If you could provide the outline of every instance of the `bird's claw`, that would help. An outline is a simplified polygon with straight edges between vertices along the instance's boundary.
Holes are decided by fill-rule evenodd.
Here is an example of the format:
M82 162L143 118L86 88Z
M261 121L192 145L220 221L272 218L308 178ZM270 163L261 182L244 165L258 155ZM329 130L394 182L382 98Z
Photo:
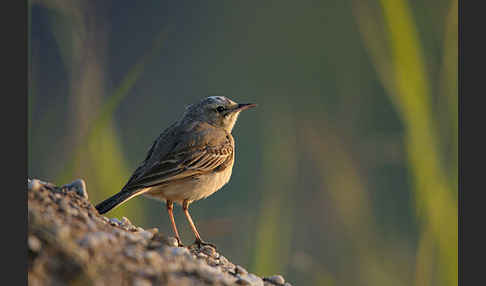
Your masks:
M197 245L199 249L200 248L203 246L209 246L215 249L216 251L217 249L217 248L214 244L208 243L198 239L196 239L196 240L193 244L193 245Z
M177 243L178 245L176 246L181 247L185 247L185 246L181 241L179 237L176 237Z

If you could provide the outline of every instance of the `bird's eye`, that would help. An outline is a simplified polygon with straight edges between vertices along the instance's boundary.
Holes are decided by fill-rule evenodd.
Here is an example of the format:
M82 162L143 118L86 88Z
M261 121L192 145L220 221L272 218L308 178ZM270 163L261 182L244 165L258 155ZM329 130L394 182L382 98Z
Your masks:
M222 106L219 106L215 109L219 112L222 112L226 109Z

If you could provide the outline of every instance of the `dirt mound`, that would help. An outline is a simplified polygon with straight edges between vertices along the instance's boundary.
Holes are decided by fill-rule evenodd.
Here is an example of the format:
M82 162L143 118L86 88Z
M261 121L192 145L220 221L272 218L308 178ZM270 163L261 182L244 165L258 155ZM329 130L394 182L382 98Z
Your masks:
M49 183L28 179L28 285L178 285L290 285L279 275L263 278L248 272L241 266L235 265L211 247L176 247L177 241L158 232L157 228L145 230L132 224L127 218L117 219L110 219L98 214L94 207L88 200L85 184L82 180L78 180L69 185L59 187Z

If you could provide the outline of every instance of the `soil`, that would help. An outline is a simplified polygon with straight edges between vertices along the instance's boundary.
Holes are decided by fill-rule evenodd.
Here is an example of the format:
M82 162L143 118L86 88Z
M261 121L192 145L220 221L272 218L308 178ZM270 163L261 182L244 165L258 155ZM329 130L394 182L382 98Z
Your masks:
M28 179L28 285L175 285L179 286L192 285L290 285L282 276L260 277L247 271L244 267L232 263L214 248L207 246L178 247L175 238L162 235L156 228L145 230L132 224L128 218L116 219L109 219L99 214L88 199L84 182L79 180L70 185L58 186L37 180Z

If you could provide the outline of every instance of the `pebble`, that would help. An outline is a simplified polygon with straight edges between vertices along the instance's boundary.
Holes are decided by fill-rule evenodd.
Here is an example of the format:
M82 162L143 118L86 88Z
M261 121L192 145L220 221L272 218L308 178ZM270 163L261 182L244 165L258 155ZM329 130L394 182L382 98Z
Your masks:
M117 226L121 224L121 221L116 218L111 218L110 220L109 218L109 223L114 226L117 225Z
M202 252L208 255L209 256L213 257L215 255L216 251L213 247L206 245L201 248L201 252Z
M28 238L28 243L29 249L30 249L34 252L38 252L41 248L42 245L41 244L40 240L36 237L32 235L31 234Z
M162 243L158 241L152 240L147 247L149 249L157 249L162 247Z
M80 248L77 252L77 256L83 261L88 261L89 259L89 255L90 257L88 250Z
M123 216L121 220L121 224L124 225L132 225L132 224L129 219L124 216Z
M204 253L201 252L197 254L198 259L199 258L203 258L204 259L208 257L208 256Z
M236 274L244 275L248 274L248 271L246 269L239 265L236 265L235 268Z
M71 231L69 227L65 225L63 225L55 229L55 232L57 236L58 237L62 240L66 239L70 235Z
M267 280L275 284L279 285L283 285L285 283L285 279L280 275L276 275L269 277L265 278L265 280Z
M231 263L228 264L221 264L220 266L223 271L228 272L234 275L235 272L236 274L235 265Z
M219 260L220 260L222 264L229 264L229 262L224 256L220 255Z
M250 284L241 284L244 285L249 285L260 286L264 286L263 280L259 277L251 273L248 274L243 276L240 276L240 278L237 282L241 280L244 280Z
M153 239L151 238L155 235L154 234L148 231L143 231L138 234L141 235L144 239L148 240Z
M133 282L133 286L151 286L152 284L149 280L141 278L135 278L135 280Z
M136 232L137 230L137 228L135 226L131 225L127 227L127 230L132 232Z
M92 220L88 220L87 222L86 220L86 225L88 228L88 230L93 231L95 231L97 228L96 222L95 224Z
M40 181L36 179L31 179L33 180L28 179L28 189L33 191L37 191L40 190L42 185L41 185Z
M243 278L239 278L236 282L236 284L241 285L251 285L251 282Z
M213 266L218 266L220 264L220 260L212 258L213 257L209 257L207 260L208 265L212 266L215 267Z
M146 251L144 255L145 259L150 260L148 261L153 261L157 258L158 254L156 251Z
M64 185L60 188L64 188L69 190L67 191L74 191L75 193L83 198L88 199L88 195L85 181L82 179L78 179L69 184Z
M139 241L143 240L143 237L140 236L132 233L122 232L123 233L122 236L125 236L131 243L135 243Z
M96 248L97 246L106 242L113 242L117 240L113 234L102 231L97 231L99 232L90 233L85 236L80 242L80 245L90 248Z
M56 186L43 185L40 181L28 179L28 189L39 188L39 193L33 193L29 190L29 198L33 198L46 205L41 214L46 216L53 215L56 219L56 224L52 227L57 238L64 238L68 240L76 239L77 245L72 247L77 248L76 252L83 263L98 261L96 255L101 248L112 248L112 246L121 246L112 255L119 255L126 270L135 274L130 284L142 286L152 285L153 281L160 272L160 266L165 271L170 271L180 273L195 273L187 282L194 282L194 278L206 277L205 281L209 283L227 285L279 285L292 286L280 275L276 275L262 279L254 274L250 273L240 265L235 265L222 255L213 247L205 245L200 248L194 248L178 247L178 239L160 234L158 228L143 229L134 225L127 217L115 218L110 219L95 212L89 202L72 195L66 195L66 190L58 191ZM28 235L28 246L30 253L43 251L48 248L40 239L33 234ZM29 222L34 221L35 213L31 214L35 208L29 208ZM111 225L119 227L107 227L103 222ZM82 234L79 230L91 232ZM65 186L73 188L73 183ZM74 217L68 215L79 213Z
M178 246L178 242L176 238L174 237L168 237L167 239L167 243L169 246L176 247Z
M171 255L180 256L184 255L189 256L191 255L188 249L183 247L168 247L165 249L170 249L167 251L169 251Z
M142 257L142 255L140 251L135 248L137 247L126 247L124 251L125 255L136 260L140 260Z
M60 210L65 212L69 214L70 212L71 207L69 206L68 199L62 199L58 204ZM56 193L55 196L60 198L61 195Z
M215 275L221 273L214 268L209 266L204 263L200 263L197 268L196 271L204 280L208 280L209 281L213 280Z
M89 248L94 248L99 245L100 241L98 238L92 235L86 235L79 243L81 246Z
M153 234L159 233L159 229L157 228L152 228L147 230L145 230L151 232Z

